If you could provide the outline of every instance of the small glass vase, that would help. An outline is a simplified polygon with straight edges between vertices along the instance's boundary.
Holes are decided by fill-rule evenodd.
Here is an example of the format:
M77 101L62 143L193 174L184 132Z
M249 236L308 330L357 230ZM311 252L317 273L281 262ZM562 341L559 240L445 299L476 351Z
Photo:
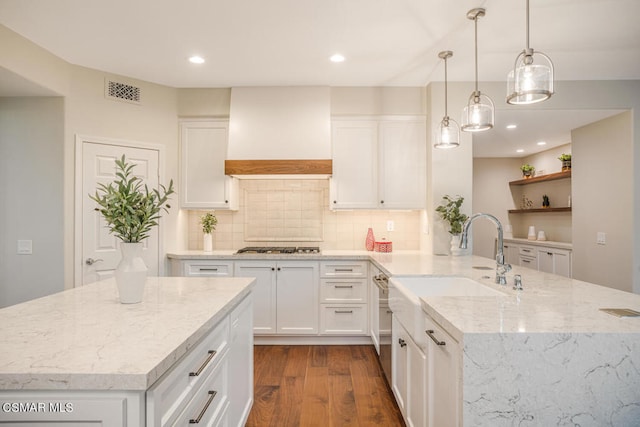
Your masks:
M453 256L459 256L463 255L464 250L460 248L460 244L461 238L460 234L452 234L451 237L450 249L452 257Z

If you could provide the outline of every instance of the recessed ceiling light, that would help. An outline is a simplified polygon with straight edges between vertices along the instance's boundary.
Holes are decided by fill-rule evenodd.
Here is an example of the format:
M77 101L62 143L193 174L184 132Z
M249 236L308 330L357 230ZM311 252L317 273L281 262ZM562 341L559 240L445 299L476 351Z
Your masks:
M200 56L195 55L190 57L189 58L189 62L193 63L194 64L202 64L206 61L205 60L204 58Z
M345 61L345 57L341 54L337 53L330 57L330 61L336 63L344 62Z
M506 126L506 129L513 129L517 128L517 125L515 124L510 124Z
M516 152L519 153L523 153L524 151L524 149L517 149Z
M538 146L542 146L546 145L546 142L544 141L541 141L537 142L537 144Z

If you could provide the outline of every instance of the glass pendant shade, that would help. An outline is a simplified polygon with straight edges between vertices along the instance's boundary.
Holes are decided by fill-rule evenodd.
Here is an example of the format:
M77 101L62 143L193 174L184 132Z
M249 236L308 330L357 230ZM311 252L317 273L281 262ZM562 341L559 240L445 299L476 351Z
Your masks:
M445 114L436 131L434 148L445 149L454 148L459 146L460 130L458 124L448 116L448 104L447 100L448 96L447 85L447 59L454 55L452 51L443 51L438 54L439 58L444 60L445 75L444 88L444 93L445 97L444 101L445 110Z
M435 148L444 149L454 148L459 146L459 129L458 124L447 116L446 115L440 123L438 128L436 132L436 142L434 145Z
M507 95L506 100L507 104L522 105L531 104L544 101L552 96L554 92L554 69L552 61L548 56L541 52L536 52L529 46L529 0L526 0L526 47L518 56L515 61L513 70L508 73L507 80Z
M510 71L507 78L507 95L506 102L510 104L519 105L531 104L543 101L551 97L554 92L554 73L553 64L548 56L540 52L533 53L532 51L528 55L524 50L517 58L513 70Z
M494 123L494 105L492 101L488 96L474 92L470 97L467 105L463 110L461 130L468 132L472 132L488 130L492 128Z
M495 109L493 101L486 95L482 94L478 87L478 41L477 33L478 19L485 15L485 9L481 8L476 8L471 10L467 14L467 18L474 21L475 27L475 89L470 96L467 105L463 110L461 125L461 130L467 132L476 132L490 130L494 125L494 114Z

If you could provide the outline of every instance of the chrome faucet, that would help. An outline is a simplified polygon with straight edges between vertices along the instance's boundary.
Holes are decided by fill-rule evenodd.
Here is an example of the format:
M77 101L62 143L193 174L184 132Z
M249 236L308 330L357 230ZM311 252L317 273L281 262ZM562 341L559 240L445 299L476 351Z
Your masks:
M464 223L460 243L460 248L465 249L467 248L468 240L468 233L471 223L476 219L482 217L489 219L496 224L498 235L498 241L496 259L496 270L495 283L503 285L507 284L505 273L511 270L511 265L505 263L504 254L503 228L499 220L494 215L483 213L478 213L473 215Z

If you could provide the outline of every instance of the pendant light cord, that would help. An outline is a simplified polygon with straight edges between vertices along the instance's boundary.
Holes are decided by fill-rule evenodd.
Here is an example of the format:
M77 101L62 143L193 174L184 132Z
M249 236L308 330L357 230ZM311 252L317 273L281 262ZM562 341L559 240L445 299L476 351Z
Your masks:
M479 92L478 91L478 41L477 43L478 37L477 38L478 28L478 17L477 15L474 19L475 27L475 96L477 97Z
M530 50L529 28L529 0L526 0L526 52L529 52Z
M449 117L448 116L448 101L447 78L447 58L444 58L445 72L445 88L444 92L445 96L445 118Z

